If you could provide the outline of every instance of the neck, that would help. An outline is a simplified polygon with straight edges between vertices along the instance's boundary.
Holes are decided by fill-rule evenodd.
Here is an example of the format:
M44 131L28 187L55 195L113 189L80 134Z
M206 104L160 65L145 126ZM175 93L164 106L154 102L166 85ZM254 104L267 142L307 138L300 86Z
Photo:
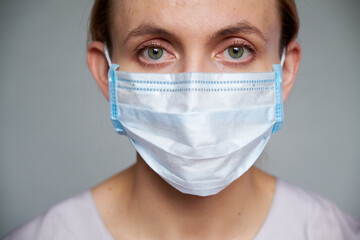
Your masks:
M138 154L136 166L134 167L132 195L131 194L128 211L130 220L134 222L137 227L137 231L153 237L155 239L187 239L191 238L204 239L218 239L223 238L227 239L236 234L245 238L253 238L261 226L266 216L271 204L272 196L264 199L264 193L261 188L259 182L261 178L257 170L252 168L222 191L214 196L202 197L191 195L181 193L168 184L151 169L147 165Z

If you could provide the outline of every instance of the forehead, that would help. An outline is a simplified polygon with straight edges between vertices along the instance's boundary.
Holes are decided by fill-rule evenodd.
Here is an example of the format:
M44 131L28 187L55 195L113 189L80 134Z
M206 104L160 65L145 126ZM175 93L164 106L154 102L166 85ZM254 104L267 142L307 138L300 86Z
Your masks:
M165 29L171 29L176 31L180 34L191 36L197 35L202 36L210 35L225 26L233 24L237 22L246 22L257 27L263 32L265 36L270 38L273 33L280 34L280 23L276 5L276 0L185 0L114 0L113 14L114 18L114 23L112 30L117 36L121 36L133 29L141 25L152 24L158 25Z

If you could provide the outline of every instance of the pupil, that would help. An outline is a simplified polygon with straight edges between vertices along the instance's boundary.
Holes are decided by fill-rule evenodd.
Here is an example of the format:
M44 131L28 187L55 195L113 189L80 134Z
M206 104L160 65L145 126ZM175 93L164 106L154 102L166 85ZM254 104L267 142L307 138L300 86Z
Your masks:
M234 49L233 47L233 53L236 54L239 52L239 48L235 47Z
M159 50L156 48L153 49L153 54L155 55L159 54Z

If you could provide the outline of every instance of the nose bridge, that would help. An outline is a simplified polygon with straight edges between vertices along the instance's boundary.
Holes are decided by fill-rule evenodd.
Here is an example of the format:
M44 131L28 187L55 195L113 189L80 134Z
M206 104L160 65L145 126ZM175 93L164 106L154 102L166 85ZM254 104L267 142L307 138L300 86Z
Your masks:
M209 62L210 57L210 53L206 51L204 44L200 44L199 39L197 41L195 40L184 49L183 57L181 60L181 67L180 71L183 72L209 72L211 71L210 66L210 60Z

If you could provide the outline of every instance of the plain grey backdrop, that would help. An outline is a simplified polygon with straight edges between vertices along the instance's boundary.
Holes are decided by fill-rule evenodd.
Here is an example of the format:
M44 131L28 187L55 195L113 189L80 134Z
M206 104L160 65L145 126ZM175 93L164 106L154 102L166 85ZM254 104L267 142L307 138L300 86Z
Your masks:
M87 23L92 0L16 0L10 1L0 0L0 6L0 237L41 213L57 202L89 188L135 162L135 152L127 139L116 134L109 119L108 103L102 95L86 66ZM360 106L360 26L360 0L297 0L301 21L299 41L303 49L303 58L294 89L285 105L285 124L283 129L273 137L257 164L272 174L326 197L333 201L344 211L360 217Z

